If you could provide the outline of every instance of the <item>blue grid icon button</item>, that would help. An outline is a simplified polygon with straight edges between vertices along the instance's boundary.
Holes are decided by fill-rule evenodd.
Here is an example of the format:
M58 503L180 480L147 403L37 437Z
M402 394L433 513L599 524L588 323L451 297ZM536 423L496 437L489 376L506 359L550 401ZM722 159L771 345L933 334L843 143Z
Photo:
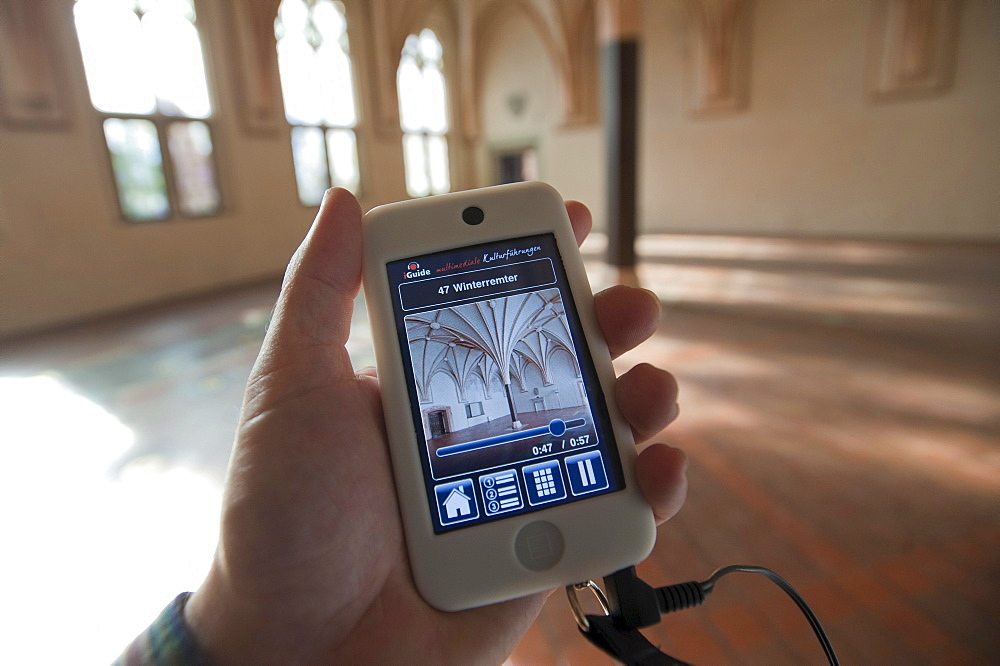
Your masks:
M570 487L573 495L580 495L594 492L608 488L609 484L601 453L597 451L591 451L586 453L567 457L565 461Z
M455 482L435 486L436 501L440 519L441 525L450 525L479 518L479 509L475 498L474 485L472 479L463 479Z
M558 459L523 467L522 472L524 478L528 500L531 505L537 505L562 499L566 497L566 491Z
M484 500L484 507L487 515L493 515L523 508L524 504L518 482L516 469L510 469L481 476L479 479Z

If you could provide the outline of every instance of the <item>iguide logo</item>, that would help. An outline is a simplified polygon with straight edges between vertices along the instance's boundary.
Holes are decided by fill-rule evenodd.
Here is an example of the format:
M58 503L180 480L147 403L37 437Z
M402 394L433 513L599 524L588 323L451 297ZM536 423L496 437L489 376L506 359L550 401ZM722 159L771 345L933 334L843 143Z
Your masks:
M410 262L407 267L407 271L403 276L408 279L430 275L430 271L427 269L420 269L420 265L416 262Z

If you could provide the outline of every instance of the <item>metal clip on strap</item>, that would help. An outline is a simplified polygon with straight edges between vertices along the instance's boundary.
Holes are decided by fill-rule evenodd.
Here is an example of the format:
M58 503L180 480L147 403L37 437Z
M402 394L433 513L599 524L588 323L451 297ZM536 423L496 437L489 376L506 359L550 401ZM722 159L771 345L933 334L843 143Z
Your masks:
M568 599L581 633L590 642L609 655L629 666L691 666L686 663L663 653L636 629L626 629L619 625L612 614L608 601L601 589L592 581L566 586ZM601 615L584 615L576 592L589 588L595 595L605 614Z

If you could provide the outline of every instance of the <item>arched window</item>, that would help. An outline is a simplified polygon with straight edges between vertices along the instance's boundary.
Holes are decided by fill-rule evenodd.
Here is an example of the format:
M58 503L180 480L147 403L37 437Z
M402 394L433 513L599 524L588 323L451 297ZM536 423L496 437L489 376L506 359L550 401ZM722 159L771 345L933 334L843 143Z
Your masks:
M450 190L450 183L447 140L448 124L446 89L442 63L443 49L433 30L425 29L418 35L410 35L405 42L397 75L397 80L401 126L403 133L404 160L407 189L410 195L415 197L443 193Z
M356 192L360 181L355 130L357 120L344 6L341 2L332 0L282 0L275 26L279 67L286 118L290 125L293 159L300 201L305 205L318 205L326 189L334 184Z
M212 110L194 7L191 0L76 0L74 18L92 104L100 112L122 213L130 221L165 219L175 211L188 218L216 215L221 207L209 120Z

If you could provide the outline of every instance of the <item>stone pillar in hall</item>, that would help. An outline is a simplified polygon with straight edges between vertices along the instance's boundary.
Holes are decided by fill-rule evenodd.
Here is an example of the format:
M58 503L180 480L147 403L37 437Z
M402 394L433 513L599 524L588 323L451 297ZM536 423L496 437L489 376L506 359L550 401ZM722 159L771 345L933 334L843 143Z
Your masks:
M603 121L606 138L608 251L606 260L623 274L631 274L634 280L637 201L637 146L639 63L639 10L637 0L601 0L599 7L599 36L602 54L602 86Z

